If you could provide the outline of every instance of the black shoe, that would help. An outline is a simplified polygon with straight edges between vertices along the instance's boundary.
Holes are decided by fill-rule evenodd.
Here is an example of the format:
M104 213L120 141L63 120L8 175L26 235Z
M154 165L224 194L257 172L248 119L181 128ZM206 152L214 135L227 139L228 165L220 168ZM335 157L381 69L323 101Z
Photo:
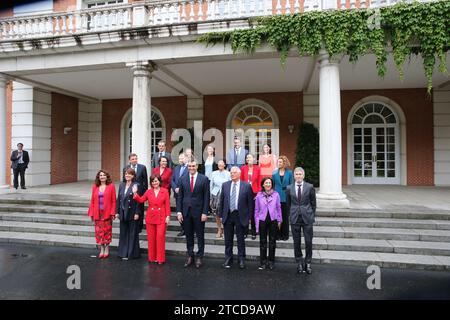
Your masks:
M247 234L244 234L244 239L248 238L247 237Z
M274 262L272 262L270 261L268 265L269 269L272 270L274 269Z
M266 263L261 263L259 267L257 268L260 270L265 270L266 268Z
M202 268L203 263L202 262L202 258L198 257L195 261L195 266L198 270L201 266Z
M184 269L185 268L193 264L194 262L194 261L193 257L188 257L188 258L185 263L184 265Z
M180 231L177 235L177 237L181 237L186 235L185 234L184 230Z
M310 275L311 274L312 274L311 264L307 263L309 264L306 264L306 273Z
M233 263L232 259L231 258L227 258L223 264L222 266L226 269L230 269Z
M256 234L254 234L251 236L252 240L255 240L256 238Z
M241 269L245 269L245 261L243 260L242 259L239 263L239 268Z
M305 272L304 266L303 263L299 263L297 269L297 273L300 274Z
M27 189L25 186L23 187L20 188L22 189Z

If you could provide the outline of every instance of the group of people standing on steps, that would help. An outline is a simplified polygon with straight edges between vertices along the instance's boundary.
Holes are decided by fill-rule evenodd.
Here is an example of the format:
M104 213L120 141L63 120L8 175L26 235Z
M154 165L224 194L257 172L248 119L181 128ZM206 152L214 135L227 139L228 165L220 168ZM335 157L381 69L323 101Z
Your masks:
M184 267L194 266L199 269L203 264L205 241L205 223L210 215L214 216L217 227L216 238L225 240L225 261L222 266L227 269L233 266L233 241L235 233L237 239L239 268L244 269L246 256L245 239L250 236L254 241L259 234L260 254L260 270L274 269L276 244L278 240L285 241L289 239L289 226L290 224L294 242L294 253L297 264L297 273L311 273L313 227L316 208L315 188L304 180L305 172L300 166L291 172L289 160L284 156L277 157L271 153L270 145L265 144L257 165L255 157L242 147L240 139L235 137L233 148L228 151L226 160L216 158L213 145L208 146L204 162L200 167L190 148L178 156L178 165L172 169L172 158L163 140L158 143L159 152L155 153L152 160L152 174L148 180L146 167L138 163L137 154L130 154L129 163L123 170L124 176L117 195L109 174L103 170L98 171L92 190L91 203L88 214L95 222L96 240L101 249L99 258L107 258L109 254L108 247L112 239L112 221L116 218L120 220L120 231L118 256L125 260L140 257L139 235L144 225L144 203L149 202L145 216L148 244L148 261L160 264L165 263L165 236L171 213L170 198L172 191L176 204L177 219L182 227L178 236L186 236L187 258ZM306 255L304 258L301 248L301 233L303 229ZM194 252L195 236L197 240L198 251Z

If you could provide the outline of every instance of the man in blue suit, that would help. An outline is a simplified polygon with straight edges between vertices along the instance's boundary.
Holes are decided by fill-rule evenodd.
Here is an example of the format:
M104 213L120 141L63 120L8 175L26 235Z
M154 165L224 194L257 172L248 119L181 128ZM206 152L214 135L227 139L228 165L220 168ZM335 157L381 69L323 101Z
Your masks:
M250 215L254 213L254 205L253 192L250 184L240 180L241 171L237 166L233 166L230 172L232 180L224 183L222 187L219 209L218 214L221 219L224 226L225 244L225 260L223 267L227 269L231 267L233 260L233 245L234 233L236 232L238 247L239 265L240 269L245 269L245 240L244 235L249 223Z
M183 152L179 156L179 163L174 169L172 174L171 183L171 187L173 191L175 200L177 200L179 193L179 183L181 180L181 178L188 174L187 162L186 160L187 158ZM176 235L181 237L185 235L184 229L182 223L180 223L181 227L181 231Z
M240 168L245 165L246 161L246 157L248 154L248 150L242 147L241 145L241 141L238 137L234 137L234 148L230 149L227 154L227 159L226 159L228 166L227 164L227 169L230 170L234 166L238 166L236 167Z
M179 191L177 199L177 217L179 222L183 224L186 237L187 251L188 257L183 267L188 267L194 263L194 231L197 237L198 251L195 260L195 265L198 270L203 264L202 260L204 255L204 234L205 224L209 212L210 192L209 179L198 172L198 165L196 161L190 161L188 164L188 174L182 177L179 184Z

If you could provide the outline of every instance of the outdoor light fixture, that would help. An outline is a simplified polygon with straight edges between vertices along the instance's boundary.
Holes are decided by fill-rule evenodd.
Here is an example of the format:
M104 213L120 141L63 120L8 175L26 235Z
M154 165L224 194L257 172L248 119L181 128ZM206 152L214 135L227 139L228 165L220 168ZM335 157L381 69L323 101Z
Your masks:
M64 134L67 135L72 129L72 127L64 127Z
M292 125L288 125L288 130L291 135L294 131L294 125L290 124Z

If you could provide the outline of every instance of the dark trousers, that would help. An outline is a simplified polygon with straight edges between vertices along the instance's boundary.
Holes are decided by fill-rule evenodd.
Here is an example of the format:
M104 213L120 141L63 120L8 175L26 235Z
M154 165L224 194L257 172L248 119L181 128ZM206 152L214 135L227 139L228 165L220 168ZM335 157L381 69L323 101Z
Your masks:
M231 213L229 213L228 218L224 226L225 250L225 255L226 259L233 259L233 247L234 235L236 231L237 240L239 261L244 260L246 255L245 248L245 241L244 234L246 229L241 223L239 219L238 211L234 211Z
M269 238L269 262L274 262L275 258L276 240L277 233L278 229L278 224L277 220L272 221L268 212L267 216L265 221L260 221L259 224L260 249L260 260L261 264L265 264L267 261L267 235Z
M254 216L254 214L250 214L250 222L247 228L245 228L245 235L248 235L249 231L250 231L252 235L256 235L256 226ZM256 200L254 200L256 196L254 193L253 196L253 202Z
M13 169L14 181L13 179L14 187L15 188L17 189L19 185L18 178L20 174L20 185L22 188L25 187L25 172L26 168L25 164L18 164L16 169Z
M288 240L289 238L289 211L285 202L281 202L282 217L282 221L281 228L279 232L279 239L284 240Z
M198 248L197 257L203 258L204 254L204 238L205 222L201 222L201 215L198 217L194 217L191 212L190 208L186 217L184 217L183 226L185 233L186 237L187 251L189 257L194 257L194 232L197 238Z
M301 232L302 228L305 242L305 251L306 253L305 262L309 264L312 262L312 250L313 228L313 224L304 224L303 221L295 224L291 225L294 243L294 250L295 258L297 263L304 263L301 247Z
M138 233L141 233L143 229L144 225L144 204L138 204L139 210L138 230Z
M122 258L140 258L139 233L139 220L135 221L134 220L128 221L124 221L120 220L120 230L118 252L118 256Z
M175 191L174 193L175 203L177 203L178 199L177 200L178 196L178 195ZM179 222L181 228L184 232L183 222Z

